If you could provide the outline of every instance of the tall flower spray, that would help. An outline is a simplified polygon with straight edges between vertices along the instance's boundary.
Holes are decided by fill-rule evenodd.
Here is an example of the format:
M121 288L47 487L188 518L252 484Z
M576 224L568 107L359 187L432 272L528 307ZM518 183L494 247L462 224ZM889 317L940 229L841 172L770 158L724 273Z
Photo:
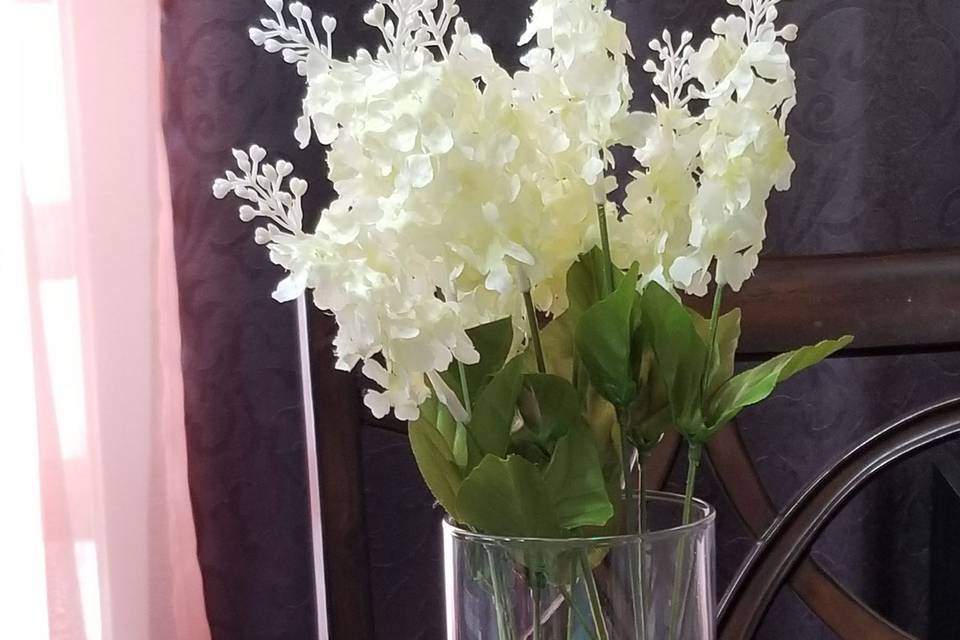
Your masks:
M614 531L632 522L620 516L634 448L644 455L668 428L680 431L695 450L737 412L769 395L775 385L847 344L846 338L789 354L734 377L733 358L739 333L739 312L719 315L719 292L711 319L700 317L680 303L679 292L704 295L710 283L738 290L753 272L765 237L766 200L773 189L788 189L794 165L788 150L787 119L797 93L786 44L796 37L796 27L776 27L778 0L728 0L740 13L714 22L712 36L696 46L692 34L664 35L649 45L654 55L645 65L657 88L651 112L634 112L627 63L634 53L625 29L600 0L537 0L520 41L522 69L510 75L460 16L455 0L378 0L363 21L382 36L379 48L339 58L333 44L337 21L298 2L266 1L271 13L249 34L255 44L293 64L308 86L294 135L301 145L322 144L336 198L323 209L314 228L304 229L303 203L308 187L285 161L268 163L261 147L234 152L238 168L213 185L219 199L231 193L242 199L241 220L259 222L255 238L289 274L273 295L284 302L311 290L316 306L335 315L339 330L334 343L338 369L360 368L374 386L364 400L373 413L409 420L413 447L426 482L452 518L484 532L562 537L592 526ZM610 170L615 145L632 147L636 161L621 208L607 200L618 185Z

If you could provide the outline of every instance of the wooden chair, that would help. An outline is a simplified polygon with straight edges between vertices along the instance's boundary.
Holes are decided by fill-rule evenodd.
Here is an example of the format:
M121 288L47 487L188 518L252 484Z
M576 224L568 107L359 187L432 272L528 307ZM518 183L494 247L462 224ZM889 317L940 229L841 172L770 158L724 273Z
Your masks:
M850 497L888 466L960 434L960 388L957 396L880 428L829 467L787 508L777 515L734 425L725 428L707 449L717 477L743 521L758 540L721 601L719 627L721 640L745 640L752 637L779 588L787 581L819 617L843 640L878 640L910 638L839 585L807 555L812 543ZM728 298L728 305L744 307L743 358L781 352L827 337L850 333L858 337L850 355L891 355L960 349L960 250L888 254L766 259L742 293ZM374 638L367 545L364 531L359 439L361 425L372 421L363 417L358 380L352 375L333 371L330 345L334 330L331 320L313 309L307 318L312 378L311 393L316 407L316 433L319 464L327 610L331 638L365 640ZM681 444L673 437L661 449L648 470L650 486L662 486ZM374 422L376 427L404 433L405 425L390 420Z

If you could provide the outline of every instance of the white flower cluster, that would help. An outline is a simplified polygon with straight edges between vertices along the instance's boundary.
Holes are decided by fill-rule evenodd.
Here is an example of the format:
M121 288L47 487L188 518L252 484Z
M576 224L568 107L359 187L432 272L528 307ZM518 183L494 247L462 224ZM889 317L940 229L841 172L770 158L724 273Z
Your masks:
M382 33L383 45L373 54L363 49L344 61L333 57L334 19L321 18L325 38L318 37L309 8L296 1L284 9L280 0L266 0L275 15L250 32L254 43L281 55L307 79L308 89L295 135L303 147L314 137L327 147L328 176L338 194L311 233L302 231L300 209L303 182L290 180L288 193L282 190L290 165L264 166L262 149L236 154L243 175L229 174L214 187L220 198L231 192L252 202L240 212L245 221L264 216L270 221L256 236L269 246L272 259L292 272L274 296L287 301L312 288L316 305L335 314L340 329L335 343L339 368L350 369L362 360L364 373L383 389L368 393L366 403L378 417L392 409L400 420L416 418L419 406L442 381L434 373L448 369L454 358L469 365L479 358L465 332L468 328L507 316L514 317L520 348L527 326L522 295L529 291L542 311L557 314L566 307L565 278L571 265L597 242L596 192L608 146L621 140L630 95L624 56L627 45L624 27L592 0L555 0L535 5L533 26L549 4L556 10L551 37L548 26L536 29L538 45L528 56L530 72L512 77L496 63L488 46L461 20L454 0L379 0L363 19Z
M660 60L645 63L665 97L656 99L656 110L645 141L635 152L641 167L628 187L624 207L630 213L611 229L615 259L622 267L639 258L647 278L698 295L705 294L714 261L716 281L737 291L752 274L765 238L766 201L773 189L788 190L794 165L787 148L786 119L796 102L795 76L784 43L796 38L796 26L776 29L778 0L726 0L744 13L717 20L713 26L714 38L706 39L696 51L687 32L675 43L668 32L650 44Z
M576 259L599 242L597 206L606 207L616 263L641 262L644 278L698 293L705 288L715 259L717 278L737 289L751 271L763 239L764 203L771 188L787 185L792 167L782 126L794 97L793 74L783 44L794 32L774 29L777 0L727 0L742 7L745 15L716 22L715 36L695 51L688 33L675 44L668 33L652 44L661 63L646 63L665 99L657 98L655 114L632 113L627 60L633 55L624 24L612 17L603 0L536 0L521 45L532 44L522 58L523 69L512 75L495 62L491 50L460 17L455 0L378 0L363 20L381 33L383 44L373 53L362 49L344 60L333 56L334 18L323 16L318 34L312 10L301 2L265 1L274 14L249 33L255 44L295 65L308 87L294 135L304 149L314 139L327 147L328 177L337 194L312 230L304 230L301 200L307 188L288 162L266 164L263 148L234 152L241 173L230 172L213 187L217 198L232 193L249 202L239 210L242 220L266 219L255 238L268 246L272 260L291 272L274 293L278 300L292 300L311 288L317 306L334 314L340 329L335 342L338 367L348 370L363 362L362 372L379 386L365 401L377 417L393 410L399 419L413 419L431 393L456 400L437 374L457 360L469 365L479 359L466 330L508 316L514 319L519 350L528 331L523 296L529 292L539 310L556 316L566 310L566 274ZM614 145L631 145L641 166L628 187L623 221L606 196L617 184L608 174Z

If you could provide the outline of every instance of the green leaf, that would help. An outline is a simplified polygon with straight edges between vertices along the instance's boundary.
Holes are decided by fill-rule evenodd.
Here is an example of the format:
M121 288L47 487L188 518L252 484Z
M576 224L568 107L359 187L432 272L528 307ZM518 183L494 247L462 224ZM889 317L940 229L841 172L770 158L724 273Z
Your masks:
M648 339L655 353L657 371L665 386L675 426L690 438L702 433L704 426L702 405L701 380L707 349L696 328L693 320L680 301L655 282L651 282L645 290L642 299L643 330L648 332Z
M732 378L720 387L710 400L707 409L708 423L713 432L735 417L746 407L758 403L770 396L776 387L800 371L816 364L849 345L853 340L852 336L846 336L837 340L826 341L781 355L753 369L744 372Z
M421 419L409 425L409 438L418 467L429 489L440 504L454 519L459 520L457 509L457 496L463 480L463 476L456 464L454 455L441 434L429 420Z
M444 438L447 444L451 449L455 446L455 442L457 427L457 423L447 407L436 399L436 397L432 397L427 401L436 407L433 411L436 416L436 421L435 425L437 429ZM426 403L421 409L421 416L424 416L424 407L428 406Z
M462 470L466 470L469 464L469 453L468 436L466 428L461 424L457 423L455 433L453 448L452 452L457 466Z
M735 309L718 318L718 326L714 351L712 358L713 365L708 377L707 390L708 394L712 393L735 374L735 358L741 333L741 309ZM694 325L704 344L708 344L710 340L710 319L701 316L693 310L687 309L693 321Z
M567 273L567 293L569 304L567 312L570 321L575 326L581 315L602 299L604 290L603 277L603 266L604 256L601 248L595 248L590 252L581 256Z
M501 457L505 456L508 449L511 428L516 410L518 397L522 386L522 359L518 357L510 361L493 377L473 403L473 412L468 427L471 435L482 453Z
M576 329L576 347L592 383L601 395L617 407L627 407L637 393L637 387L632 375L631 366L632 331L639 295L636 291L638 265L634 264L630 271L622 280L616 291L587 310L581 317Z
M575 331L581 315L601 299L603 290L603 253L598 247L590 252L582 255L569 270L566 277L566 290L568 301L568 308L560 316L552 318L548 324L540 331L548 371L576 380L574 370L575 348ZM529 370L536 369L532 351L528 355L530 363Z
M560 537L563 533L549 495L548 487L536 466L522 457L514 455L504 459L488 454L461 484L456 503L458 516L457 521L490 535L522 537Z
M502 368L509 353L513 338L513 330L512 319L508 317L467 330L467 334L480 356L479 362L472 365L465 365L465 375L471 398L477 398L492 376ZM450 388L455 391L462 402L464 401L458 363L454 362L441 376Z
M591 434L585 426L581 425L570 429L567 434L558 440L551 459L544 473L544 480L551 496L560 526L569 530L587 526L604 526L615 513L607 492L601 462Z
M545 374L526 374L524 378L524 385L529 392L528 401L521 403L521 413L527 426L537 434L539 443L551 450L554 443L568 432L572 427L583 424L580 401L577 391L569 381L562 377Z

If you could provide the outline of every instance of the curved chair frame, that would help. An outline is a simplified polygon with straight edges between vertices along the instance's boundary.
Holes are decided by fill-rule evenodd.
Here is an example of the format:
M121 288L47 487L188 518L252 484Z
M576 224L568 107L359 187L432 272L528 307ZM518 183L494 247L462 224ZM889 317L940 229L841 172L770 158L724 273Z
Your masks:
M721 602L719 621L719 639L724 640L739 640L752 637L778 590L806 555L813 542L849 499L868 482L889 466L917 454L930 447L960 434L960 397L919 411L880 430L855 447L812 483L786 511L776 519L748 556ZM883 637L906 637L900 632L892 630Z

